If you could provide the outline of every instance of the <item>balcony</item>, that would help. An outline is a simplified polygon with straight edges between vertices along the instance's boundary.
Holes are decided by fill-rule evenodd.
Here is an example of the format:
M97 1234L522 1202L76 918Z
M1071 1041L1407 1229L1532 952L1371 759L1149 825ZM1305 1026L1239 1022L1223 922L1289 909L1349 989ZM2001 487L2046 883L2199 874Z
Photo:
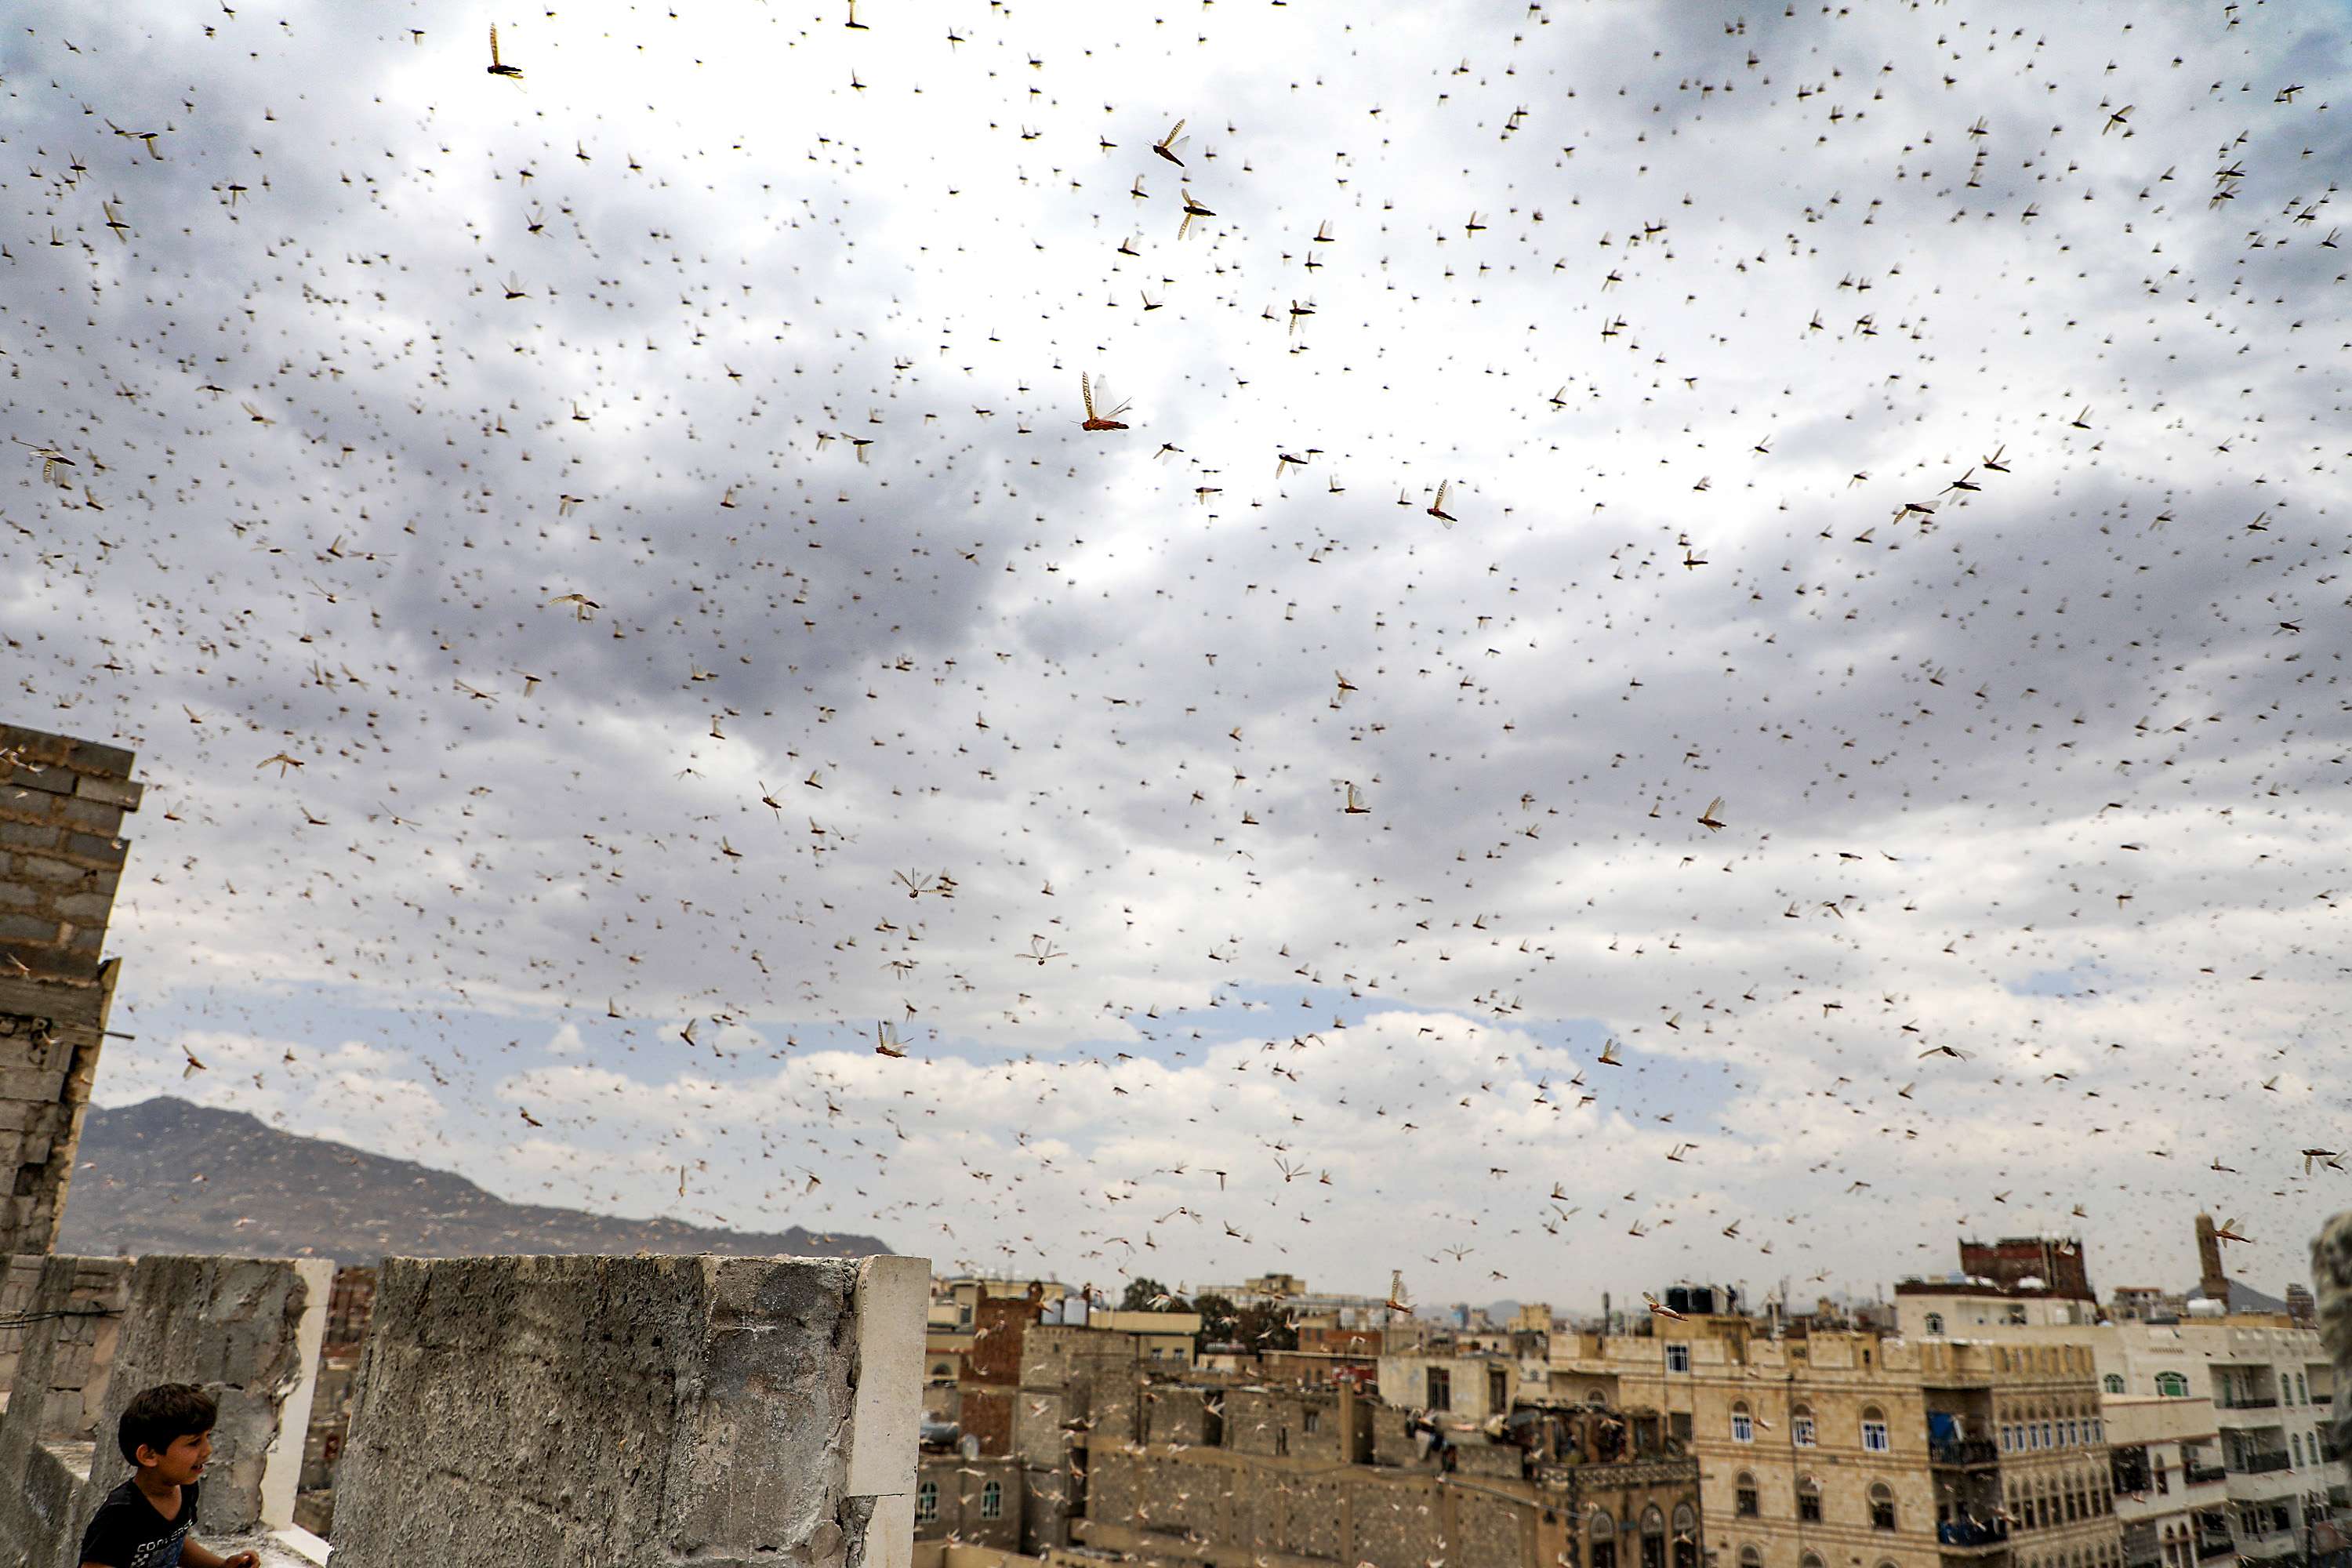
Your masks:
M2293 1462L2290 1452L2283 1450L2239 1455L2230 1460L2227 1467L2229 1472L2248 1475L2265 1474L2289 1468Z
M1998 1464L1999 1449L1993 1441L1986 1439L1953 1439L1930 1443L1930 1464L1942 1467L1971 1467Z
M2231 1540L2226 1535L2214 1538L2201 1538L2197 1541L2195 1548L2198 1560L2201 1562L2234 1556L2236 1548Z
M2183 1473L2185 1484L2192 1486L2222 1482L2228 1473L2225 1468L2219 1466L2193 1466L2185 1468Z
M1936 1527L1939 1546L1958 1550L1993 1550L2004 1547L2010 1534L2008 1525L1998 1521L1986 1525L1965 1521L1942 1523Z
M2238 1553L2242 1560L2248 1562L2279 1561L2301 1556L2300 1532L2292 1527L2243 1535L2238 1544Z
M2216 1407L2221 1409L2242 1410L2272 1409L2278 1407L2280 1402L2276 1396L2226 1390L2215 1401Z

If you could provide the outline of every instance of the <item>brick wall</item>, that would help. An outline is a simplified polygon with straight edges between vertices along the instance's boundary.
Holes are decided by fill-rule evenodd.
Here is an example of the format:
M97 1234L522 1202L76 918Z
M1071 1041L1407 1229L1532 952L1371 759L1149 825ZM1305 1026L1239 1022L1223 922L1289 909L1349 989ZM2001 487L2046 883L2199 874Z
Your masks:
M120 831L123 814L137 809L143 786L131 781L131 752L0 723L0 1254L46 1254L53 1246L106 1024L114 969L101 952L113 898L128 849Z

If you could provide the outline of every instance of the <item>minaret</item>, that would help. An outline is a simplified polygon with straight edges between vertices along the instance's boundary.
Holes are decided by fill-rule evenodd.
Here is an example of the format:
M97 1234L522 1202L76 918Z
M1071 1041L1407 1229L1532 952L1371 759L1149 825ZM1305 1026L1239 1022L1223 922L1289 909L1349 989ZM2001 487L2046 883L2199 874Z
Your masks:
M2195 1226L2200 1269L2200 1291L2203 1296L2220 1302L2226 1308L2230 1299L2229 1280L2222 1265L2215 1223L2210 1214L2201 1212L2196 1216Z

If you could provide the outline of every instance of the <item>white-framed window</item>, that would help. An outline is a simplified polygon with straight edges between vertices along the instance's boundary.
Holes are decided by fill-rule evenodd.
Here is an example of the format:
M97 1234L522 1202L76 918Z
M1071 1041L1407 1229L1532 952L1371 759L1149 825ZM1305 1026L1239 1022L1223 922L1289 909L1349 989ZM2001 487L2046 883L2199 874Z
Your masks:
M1808 1407L1798 1406L1791 1415L1791 1433L1793 1444L1802 1447L1811 1447L1816 1446L1815 1419Z
M2054 1447L2053 1424L2046 1420L2039 1423L2038 1429L2039 1447L2045 1448Z
M939 1498L937 1482L928 1479L919 1482L916 1498L915 1518L918 1523L936 1522L939 1513Z
M1311 1406L1304 1409L1302 1415L1302 1430L1308 1435L1314 1435L1319 1432L1321 1413L1318 1409Z
M1730 1415L1731 1438L1736 1442L1744 1444L1752 1443L1754 1436L1752 1417L1748 1408L1744 1402L1733 1405Z
M983 1484L981 1493L980 1505L980 1517L984 1520L996 1520L1001 1518L1003 1513L1003 1488L1000 1482L991 1479Z
M1670 1373L1687 1373L1690 1370L1690 1352L1688 1343L1678 1342L1668 1342L1664 1348L1666 1370Z
M1925 1323L1927 1333L1931 1336L1942 1336L1945 1332L1945 1323L1942 1314L1936 1312L1930 1312L1926 1315Z
M2000 1447L2003 1452L2013 1451L2015 1445L2015 1427L2009 1424L2002 1424L1999 1429L1998 1438Z
M2105 1394L2112 1395L2120 1395L2126 1392L2126 1382L2120 1374L2109 1373L2103 1377L2103 1386Z
M1891 1442L1888 1427L1882 1412L1876 1406L1867 1406L1863 1412L1861 1428L1863 1447L1866 1452L1884 1453L1891 1451Z

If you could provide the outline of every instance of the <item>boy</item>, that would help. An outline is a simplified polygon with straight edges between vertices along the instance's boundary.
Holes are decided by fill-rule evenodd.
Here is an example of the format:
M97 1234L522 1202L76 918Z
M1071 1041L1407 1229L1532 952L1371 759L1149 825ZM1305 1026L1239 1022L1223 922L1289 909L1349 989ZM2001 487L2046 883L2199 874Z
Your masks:
M158 1384L138 1393L124 1410L118 1427L118 1445L135 1473L106 1496L85 1531L79 1558L82 1568L257 1568L258 1555L250 1550L225 1558L192 1540L200 1479L211 1456L210 1433L217 1418L216 1402L201 1389L191 1384Z

